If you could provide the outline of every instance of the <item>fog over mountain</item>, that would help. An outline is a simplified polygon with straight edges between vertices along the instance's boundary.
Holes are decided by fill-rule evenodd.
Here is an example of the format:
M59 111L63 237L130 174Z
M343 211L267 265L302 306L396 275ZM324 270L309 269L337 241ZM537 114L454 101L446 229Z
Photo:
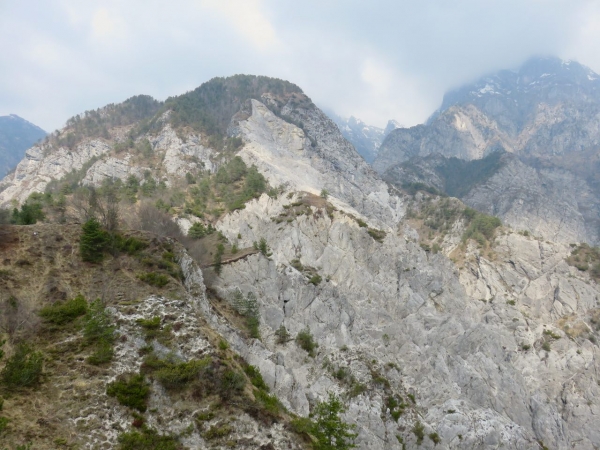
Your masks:
M566 242L583 241L597 245L600 241L600 186L598 175L600 152L600 75L575 61L564 61L557 58L535 58L525 62L518 71L502 70L446 94L441 107L424 125L394 130L383 143L373 166L387 180L399 185L411 182L423 182L462 199L468 204L484 212L498 216L514 227L549 238ZM481 161L481 164L459 164L459 160ZM496 152L508 152L507 156L497 157ZM449 186L460 186L458 191Z

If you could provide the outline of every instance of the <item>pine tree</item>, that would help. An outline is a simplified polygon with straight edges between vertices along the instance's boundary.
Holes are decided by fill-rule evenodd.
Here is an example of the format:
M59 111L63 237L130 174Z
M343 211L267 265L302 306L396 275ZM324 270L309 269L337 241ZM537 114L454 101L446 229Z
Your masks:
M102 228L99 222L94 218L92 218L83 224L82 228L83 232L80 241L80 255L84 261L95 263L102 261L103 257L103 251L107 241L107 233Z
M316 438L315 449L320 450L345 450L356 447L353 442L357 435L354 431L356 426L345 423L340 419L340 414L344 413L346 409L338 397L334 394L330 392L327 401L321 402L316 406L313 413L314 419L314 424L310 433Z

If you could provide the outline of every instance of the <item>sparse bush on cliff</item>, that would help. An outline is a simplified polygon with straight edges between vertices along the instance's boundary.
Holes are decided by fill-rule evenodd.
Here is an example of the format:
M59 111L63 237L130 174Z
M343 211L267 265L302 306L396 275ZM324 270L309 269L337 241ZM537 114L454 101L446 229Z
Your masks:
M147 408L147 400L150 394L150 385L144 380L144 376L140 374L131 374L127 375L123 375L115 381L107 385L106 394L112 397L116 397L120 404L137 410L141 412L145 412Z
M39 314L45 322L55 325L63 325L72 321L78 317L86 314L88 305L84 297L80 294L72 300L68 300L64 302L58 302L47 306L41 309Z
M0 374L2 382L7 388L14 388L34 386L39 382L42 373L43 361L43 356L41 352L35 351L28 343L20 343L16 348L14 353L6 362L5 366Z
M318 345L314 340L313 336L308 328L300 331L296 338L296 343L310 355L308 356L315 357L315 351Z

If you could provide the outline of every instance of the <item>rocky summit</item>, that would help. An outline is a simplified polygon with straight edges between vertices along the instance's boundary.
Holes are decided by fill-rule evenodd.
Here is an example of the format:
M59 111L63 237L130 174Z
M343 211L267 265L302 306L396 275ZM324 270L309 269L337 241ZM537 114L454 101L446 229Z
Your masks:
M279 79L241 75L213 79L195 90L160 102L144 95L79 115L28 151L16 170L1 181L0 204L7 209L0 235L1 267L0 437L11 448L180 448L303 449L345 448L376 449L592 449L600 447L600 347L600 251L590 245L585 216L593 219L594 184L559 158L593 148L592 121L576 123L591 130L578 151L570 140L554 150L532 144L494 149L501 135L515 137L543 108L530 102L538 93L558 112L581 104L594 111L595 75L578 65L545 60L527 64L521 72L490 77L490 89L472 88L447 96L443 108L425 126L391 131L371 168L329 118L297 86ZM472 134L457 130L442 140L443 124L454 131L459 116L489 127L475 147ZM505 124L509 95L518 96L528 113ZM525 225L511 226L512 219L528 212L531 204L537 205ZM576 131L540 124L538 128L563 137ZM573 97L561 93L575 82L589 87L572 89ZM439 147L427 146L435 133ZM490 209L490 198L502 204Z

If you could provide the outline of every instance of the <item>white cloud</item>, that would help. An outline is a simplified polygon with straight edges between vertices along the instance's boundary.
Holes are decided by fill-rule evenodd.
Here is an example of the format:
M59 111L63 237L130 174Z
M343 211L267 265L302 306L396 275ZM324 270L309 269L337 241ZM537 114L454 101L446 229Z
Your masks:
M205 7L216 11L223 15L226 19L230 21L234 29L252 42L259 50L270 50L278 46L279 44L274 27L264 13L263 2L260 0L203 0L201 4Z
M382 63L370 58L363 62L360 72L361 78L368 86L371 91L375 94L385 93L387 91L391 88L394 82L392 71Z
M94 40L100 42L113 41L117 39L122 39L126 34L125 29L126 29L124 20L115 12L103 7L101 7L94 12L91 21L91 35Z
M89 3L78 0L24 0L1 4L0 29L0 114L16 113L49 130L61 126L70 115L143 93L162 99L194 88L211 77L245 73L282 77L299 85L314 101L344 115L353 115L381 127L391 117L409 125L424 121L440 104L445 91L492 70L515 67L533 54L554 54L578 60L600 72L600 52L596 51L600 36L600 6L596 0L488 0L459 0L451 4L444 0L421 2L382 0L305 0L299 3L276 0L173 0L166 2L139 0L97 0Z
M575 17L573 25L573 37L569 41L562 53L565 58L577 60L593 69L595 72L600 73L600 52L598 48L598 43L600 43L600 3L589 1L586 4Z

